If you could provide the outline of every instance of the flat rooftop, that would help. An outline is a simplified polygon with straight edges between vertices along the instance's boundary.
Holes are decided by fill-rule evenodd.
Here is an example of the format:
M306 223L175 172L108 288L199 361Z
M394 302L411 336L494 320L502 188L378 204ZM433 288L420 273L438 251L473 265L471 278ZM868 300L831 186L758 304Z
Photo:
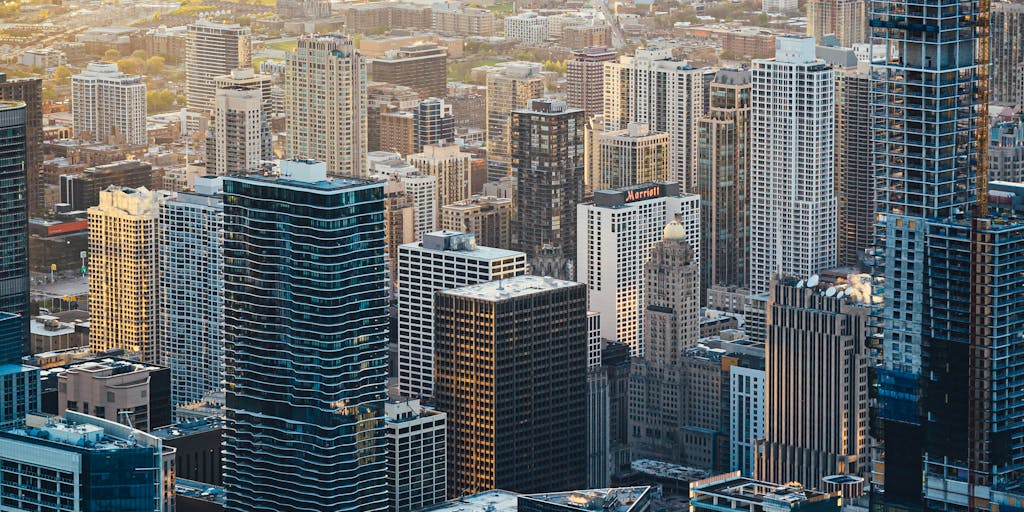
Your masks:
M524 495L523 498L561 506L582 511L618 512L632 512L643 497L652 493L652 488L648 486L595 489L541 494ZM642 507L645 502L645 501L638 504Z
M150 431L150 434L156 437L167 440L211 431L223 428L225 424L223 418L217 417L206 418L184 421L158 429Z
M298 188L333 192L359 188L379 184L382 182L371 180L366 180L350 178L330 178L323 180L308 182L299 180L282 178L275 176L251 175L244 176L226 177L226 180L245 181Z
M505 279L497 280L444 291L445 294L492 301L497 301L526 296L546 291L561 289L576 286L583 286L576 282L560 280L549 277L524 275Z
M518 494L501 490L493 490L467 496L422 509L421 512L518 512Z
M803 488L798 486L773 484L745 477L736 477L702 486L695 486L690 490L698 495L711 495L733 499L750 503L761 504L765 502L795 504L800 502L818 498L827 497L827 493Z

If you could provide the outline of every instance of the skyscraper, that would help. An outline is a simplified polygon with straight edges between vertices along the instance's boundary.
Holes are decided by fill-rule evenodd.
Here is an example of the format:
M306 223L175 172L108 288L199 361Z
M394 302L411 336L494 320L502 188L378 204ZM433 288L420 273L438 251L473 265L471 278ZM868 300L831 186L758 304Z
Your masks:
M423 152L426 145L442 145L446 143L453 143L455 137L454 133L455 119L453 113L452 106L441 99L433 97L419 102L413 110L413 120L414 136L413 153Z
M577 283L536 276L521 276L442 291L435 296L435 398L438 408L449 415L449 496L459 496L496 488L528 493L581 488L586 480L586 412L587 330L586 287Z
M583 110L588 118L603 113L604 63L616 60L617 53L614 49L602 47L591 47L573 51L566 65L566 83L567 103L570 108Z
M367 170L367 123L366 62L347 37L335 33L300 36L297 48L286 55L285 92L285 110L288 132L286 153L289 158L314 159L326 162L328 171L332 175L364 176Z
M159 360L157 337L158 333L159 265L159 203L162 194L142 188L134 189L112 186L100 193L100 205L88 208L89 232L88 271L89 295L90 347L96 351L119 349L140 353L144 362L155 363Z
M776 39L776 59L754 59L752 74L752 116L750 272L750 292L757 294L769 292L771 276L777 272L805 276L836 265L836 205L834 185L834 74L825 62L816 58L813 38L781 37Z
M807 35L814 38L820 45L825 35L835 35L842 47L850 48L855 44L865 43L868 37L867 26L867 9L870 2L866 0L809 0L807 4Z
M257 91L262 99L262 107L268 118L271 114L276 113L273 95L273 78L269 75L255 73L251 67L231 69L230 74L213 77L214 89L230 89L252 91Z
M595 189L612 189L633 186L644 183L670 180L670 135L663 132L652 132L645 123L630 123L626 129L600 132L596 133L596 153L591 160L594 164L590 170Z
M442 290L526 274L526 254L509 250L477 246L473 235L446 231L427 233L421 241L400 246L397 260L398 276L398 360L399 390L404 396L430 398L434 392L435 358L435 292Z
M846 474L865 477L869 474L868 387L867 321L871 298L870 275L855 275L836 283L815 283L813 277L805 281L783 275L774 279L767 312L765 419L765 437L759 444L756 475L768 481L820 482L824 476Z
M84 71L72 77L72 108L75 138L99 142L143 146L148 143L146 119L146 84L142 77L137 75L127 75L119 71L115 63L103 62L94 62L89 64Z
M223 274L223 219L222 178L204 177L196 179L195 192L183 192L161 204L159 215L159 265L160 269L159 332L160 362L171 369L171 401L173 407L199 402L208 393L222 389L224 376L223 321L224 289Z
M700 261L700 212L699 197L694 194L679 194L679 184L667 182L645 184L618 190L603 190L595 192L594 203L580 204L577 208L577 280L588 285L590 309L601 313L601 337L628 345L633 356L643 355L644 321L644 292L643 269L650 255L651 247L662 238L663 227L680 212L688 243L694 252L696 259Z
M204 113L209 111L215 94L215 77L227 75L234 69L251 67L251 32L249 28L234 24L223 24L203 19L187 26L185 65L186 75L186 95L188 107Z
M439 207L467 199L470 195L470 172L472 155L460 151L458 146L451 144L431 145L424 146L422 153L413 154L408 157L408 162L423 174L437 178L437 199Z
M447 500L447 457L446 414L421 405L419 399L401 402L388 401L385 405L388 450L387 455L389 495L388 512L401 512L420 509Z
M374 163L370 178L400 183L411 200L414 208L414 227L413 240L420 240L425 234L435 230L437 214L437 205L438 181L437 177L424 174L414 167L397 158L379 163Z
M868 74L846 69L836 71L835 128L835 182L838 218L838 264L846 266L861 267L867 249L874 246L875 198L875 168L873 163L874 149L872 142L873 129L871 119L870 78Z
M24 343L24 323L20 314L0 312L0 394L3 398L0 402L0 430L24 426L26 413L39 411L41 402L39 368L21 365L21 359Z
M701 289L705 290L715 285L744 287L748 285L750 223L751 122L751 76L748 70L721 69L710 86L710 110L699 122L698 159L698 191L701 198L701 236L706 264L701 267Z
M700 335L699 316L700 291L699 287L700 275L699 264L692 248L687 241L686 229L679 221L681 213L664 227L662 240L652 246L650 258L644 266L644 356L634 361L630 405L630 448L637 458L668 457L672 460L679 460L682 442L680 438L684 409L696 405L682 400L681 392L684 388L684 369L682 357L685 350L697 344Z
M43 199L41 189L41 174L43 161L42 146L43 137L42 124L42 78L28 78L8 79L5 73L0 73L0 101L19 101L25 103L25 142L26 148L25 165L27 176L27 184L29 207L30 211L42 207Z
M511 148L510 123L511 111L527 108L530 100L543 97L543 81L540 75L541 68L539 64L526 62L507 63L502 69L487 74L486 93L486 119L487 177L488 181L497 181L506 176L510 176Z
M1024 101L1024 4L1008 1L997 1L992 3L991 24L991 99L992 103L1021 106Z
M217 88L214 99L207 134L206 151L207 166L213 174L222 175L240 174L258 170L262 161L273 158L271 137L260 92L252 90L224 89Z
M28 346L29 326L28 205L27 198L26 149L26 107L24 102L1 100L0 105L0 312L20 315L22 336L18 339ZM23 349L18 347L18 361Z
M513 234L514 244L532 259L542 252L545 246L551 246L558 258L572 263L576 257L576 206L583 201L584 171L584 139L585 115L582 110L568 109L564 101L530 100L529 108L513 111L510 118L511 161L512 175L516 180L516 215Z
M619 61L606 63L604 101L605 130L627 129L630 122L646 123L652 131L669 132L671 139L671 179L678 182L685 192L697 193L697 122L704 114L704 70L696 69L673 57L671 49L657 48L638 48L633 56L620 56Z
M447 95L447 62L448 52L446 48L432 43L422 43L403 47L389 51L383 56L369 61L370 74L373 81L389 83L411 87L419 92L422 97L434 97L441 98Z
M381 183L352 179L328 179L324 162L283 161L280 178L253 176L224 178L224 295L227 423L225 437L224 482L228 490L226 510L288 512L313 509L376 511L386 509L386 488L384 418L387 315L383 189Z

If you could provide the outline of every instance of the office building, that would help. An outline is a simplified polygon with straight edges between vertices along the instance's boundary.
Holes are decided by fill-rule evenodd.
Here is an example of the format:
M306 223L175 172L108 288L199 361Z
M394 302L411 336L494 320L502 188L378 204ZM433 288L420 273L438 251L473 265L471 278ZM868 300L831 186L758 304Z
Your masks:
M104 358L63 366L57 370L51 369L47 373L57 373L58 388L56 413L63 416L68 411L74 411L123 424L127 413L133 427L145 432L171 424L170 382L171 376L168 368L109 358Z
M701 236L706 264L702 266L701 289L705 290L714 286L747 286L749 269L751 138L751 76L749 70L721 69L709 85L710 107L706 116L699 121L698 160L698 190L701 200Z
M4 397L0 402L0 429L9 429L24 425L26 414L40 410L41 399L39 369L21 364L24 330L23 322L19 314L0 312L0 396Z
M737 471L692 482L690 486L690 509L696 512L712 511L723 512L731 510L751 512L838 512L843 510L841 493L835 492L827 493L813 490L795 482L784 484L777 484L742 476Z
M700 257L699 197L694 194L680 194L678 184L667 182L646 184L623 189L596 191L593 203L581 204L577 207L577 281L588 285L590 309L601 313L601 337L628 345L633 356L643 355L644 313L643 268L650 256L651 247L662 238L664 226L680 212L687 239L699 263Z
M519 14L508 16L503 19L505 35L505 39L521 41L526 44L543 44L548 37L548 17L539 15L533 12L524 12Z
M999 1L991 3L991 102L996 104L1024 106L1024 5L1009 1Z
M835 35L840 47L851 48L855 44L865 43L868 39L867 13L869 2L865 0L809 0L807 4L807 36L813 37L820 45L826 35Z
M542 98L544 88L540 64L519 61L508 63L499 70L488 73L486 80L486 120L487 176L488 181L497 181L503 177L511 175L511 152L510 119L512 111L527 108L531 99Z
M438 409L447 412L449 425L448 476L449 496L459 496L497 487L519 492L545 492L583 487L586 477L586 426L587 327L586 288L581 284L536 276L519 276L439 292L435 298L435 399ZM515 396L516 400L504 400L504 396ZM527 373L514 368L530 368Z
M157 338L159 321L158 315L159 295L159 203L162 194L142 188L134 189L112 186L100 193L100 205L88 208L89 234L88 267L90 338L90 347L96 351L119 349L140 353L144 362L155 363L159 357Z
M273 79L271 75L257 73L250 67L231 69L229 74L213 77L214 89L232 89L258 92L262 100L262 108L268 119L274 114L278 114L273 96Z
M516 182L516 206L513 233L513 244L527 254L531 259L545 251L545 247L552 247L555 258L573 266L576 255L576 206L584 200L584 136L585 114L580 110L567 108L564 100L530 100L528 108L513 111L510 118L511 170Z
M446 414L421 405L419 400L410 400L402 402L390 401L384 404L387 430L387 465L389 500L388 511L395 512L417 510L445 501L447 495Z
M860 274L833 282L823 282L813 275L804 281L792 276L781 275L775 279L768 304L765 381L765 438L758 442L756 475L760 478L775 481L820 482L825 476L841 474L867 476L870 470L868 410L869 405L868 386L867 322L871 298L870 275Z
M26 106L24 102L2 100L0 104L0 153L3 157L0 161L0 182L3 186L0 190L0 246L3 256L0 260L0 312L17 314L21 326L21 333L16 340L20 343L17 349L19 358L29 336L29 305L28 212L26 157ZM4 363L8 357L0 356L0 363ZM20 359L15 359L8 362L15 363Z
M658 458L667 457L672 461L680 460L686 455L681 452L680 427L686 424L683 418L685 408L697 405L686 401L680 392L684 387L682 356L686 350L697 344L699 337L700 269L693 250L687 241L686 229L679 221L681 213L664 227L662 239L651 247L650 258L643 266L645 331L643 356L634 361L632 370L634 385L631 389L630 406L631 431L630 446L634 456L644 458Z
M43 203L41 175L43 160L42 143L43 139L42 118L42 78L8 78L5 73L0 73L0 101L13 101L25 103L25 163L29 209L34 210L42 207Z
M4 497L4 507L13 510L50 510L58 512L69 512L81 510L115 510L129 512L169 512L174 510L175 488L174 449L163 446L160 439L130 426L70 411L65 420L36 418L38 424L31 427L0 431L0 463L5 469L0 475L0 492Z
M413 153L423 152L426 145L442 145L446 143L453 143L455 138L455 120L451 104L437 97L431 97L418 103L412 112L413 118L414 134Z
M756 294L768 292L773 273L781 273L806 276L836 265L836 203L834 185L834 73L824 61L816 58L813 38L781 37L776 39L776 58L753 60L752 91L750 238L750 291ZM806 91L800 95L793 94L795 90Z
M273 158L272 143L269 125L259 91L217 88L214 96L206 140L206 161L209 172L221 176L259 171L262 162Z
M731 364L728 369L729 431L729 467L740 471L743 476L752 476L756 469L756 441L765 438L765 396L766 382L764 345L748 341L753 350L736 357L737 364Z
M429 43L401 47L395 50L387 51L383 57L369 60L369 70L371 79L375 81L407 86L415 90L424 98L432 97L441 98L447 95L447 60L448 52L445 46Z
M89 64L84 71L72 77L72 112L74 120L74 135L78 140L137 146L144 146L148 143L146 119L147 108L146 97L146 84L142 76L128 75L119 71L115 63L105 62L94 62Z
M313 159L326 162L329 174L359 176L366 174L367 129L366 62L347 37L335 34L328 35L318 34L300 36L297 48L286 55L285 92L285 113L287 120L287 136L286 155L290 158Z
M623 188L656 181L668 181L670 177L670 138L668 133L651 131L645 123L630 123L626 129L600 132L596 136L596 157L591 160L594 164L590 170L595 190Z
M511 229L514 207L512 199L489 196L474 195L465 200L442 206L440 216L440 229L448 231L458 231L474 234L478 244L489 247L502 248L508 248L512 246Z
M136 160L125 160L88 168L80 173L60 176L60 185L61 191L60 202L68 204L72 211L82 211L99 204L100 192L113 185L130 188L151 187L153 170L151 164Z
M223 316L223 243L224 231L223 220L222 178L216 177L197 177L194 191L180 193L160 205L159 220L159 261L160 271L159 328L160 363L169 367L172 376L171 407L198 402L208 393L222 389L224 377Z
M383 184L355 179L328 179L325 162L282 161L280 178L253 176L224 178L224 304L227 420L225 440L224 482L227 489L227 510L289 512L312 508L380 510L386 507L386 475L384 425L387 319ZM284 444L282 435L293 441Z
M215 78L230 74L236 68L252 68L251 54L252 48L250 28L234 24L223 24L201 19L187 26L185 59L186 81L186 95L188 107L204 113L210 110L216 89Z
M462 201L470 197L470 172L472 156L468 153L461 152L458 146L450 144L446 145L431 145L425 145L422 152L414 154L408 156L408 163L418 169L422 174L435 177L437 181L437 197L438 205L446 205Z
M628 345L602 339L604 345L601 354L601 367L608 380L608 450L605 457L608 464L607 475L611 478L617 478L630 471L631 455L628 442L629 430L629 394L631 366L631 358Z
M591 47L573 51L566 65L566 85L567 103L570 108L583 110L589 118L603 113L604 63L616 60L617 53L614 49L605 47Z
M837 206L838 240L838 265L860 267L868 249L874 246L875 198L875 175L870 96L871 88L869 75L852 70L836 70L835 119L835 182Z
M428 398L434 394L436 322L435 309L435 296L438 291L526 274L526 255L521 252L478 246L473 235L446 231L426 233L419 242L399 246L398 256L398 362L399 390L403 396Z
M705 113L704 70L694 68L674 58L670 48L638 48L633 56L620 56L618 62L610 62L605 65L604 113L605 130L625 130L631 122L646 123L652 131L665 132L670 135L672 160L670 164L671 180L677 181L685 192L696 193L698 121Z

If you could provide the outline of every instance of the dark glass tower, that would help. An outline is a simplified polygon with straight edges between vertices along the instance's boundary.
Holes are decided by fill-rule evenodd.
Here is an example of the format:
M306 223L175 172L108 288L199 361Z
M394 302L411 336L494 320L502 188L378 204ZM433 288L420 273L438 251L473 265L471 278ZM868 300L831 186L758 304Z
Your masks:
M318 161L284 161L279 179L257 176L224 178L224 270L226 401L228 410L224 454L224 482L228 490L227 510L238 512L371 511L386 510L385 444L383 418L386 370L387 307L383 183L351 179L326 179L326 166Z
M26 104L19 101L0 101L0 311L21 315L24 341L28 341L29 309L28 228L28 207L26 161Z
M435 98L428 98L418 103L413 110L414 138L414 153L421 153L425 145L437 145L443 143L453 143L454 139L455 118L453 114L452 106L441 99Z

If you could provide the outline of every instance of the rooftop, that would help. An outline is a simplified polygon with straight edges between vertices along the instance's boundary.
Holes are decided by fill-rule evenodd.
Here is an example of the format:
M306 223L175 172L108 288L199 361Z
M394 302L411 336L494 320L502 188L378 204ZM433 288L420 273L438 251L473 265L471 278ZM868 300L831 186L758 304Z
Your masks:
M529 275L523 275L515 277L471 285L460 288L444 291L445 294L497 302L514 298L523 297L542 292L573 287L582 285L578 283L546 277Z
M638 459L631 462L631 469L637 472L664 478L669 478L682 481L693 481L708 477L708 472L704 470L658 461L647 459Z
M217 417L206 417L208 418L197 419L184 421L158 429L150 431L151 435L164 439L172 439L211 431L223 428L224 424L223 418Z
M831 498L838 498L838 493L830 494L804 488L802 485L794 483L783 485L775 484L738 476L738 472L712 477L699 482L695 482L690 486L695 500L712 496L734 500L744 503L759 505L767 503L780 510L791 509L806 501L819 501Z
M205 483L188 480L180 478L175 478L175 490L176 494L192 498L219 504L222 506L226 504L226 493L224 488L210 485Z
M437 231L426 233L422 241L405 244L401 246L409 249L437 254L446 254L457 253L478 260L493 260L511 258L518 256L526 256L522 252L476 245L475 238L472 234L466 234L456 231Z
M522 499L554 504L582 511L613 512L632 512L636 510L644 510L643 506L648 500L652 493L652 488L648 486L594 489L553 493L524 495Z
M501 490L493 490L467 496L420 510L422 512L518 512L518 494Z

